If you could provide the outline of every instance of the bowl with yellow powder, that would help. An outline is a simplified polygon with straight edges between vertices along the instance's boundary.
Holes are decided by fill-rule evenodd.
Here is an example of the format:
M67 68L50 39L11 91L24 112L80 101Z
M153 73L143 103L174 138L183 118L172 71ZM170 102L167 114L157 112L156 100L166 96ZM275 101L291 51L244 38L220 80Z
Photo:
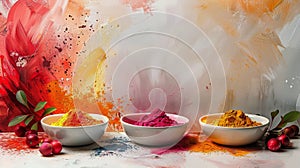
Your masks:
M201 127L202 132L214 142L219 144L233 146L240 146L249 144L254 143L260 139L264 135L267 130L269 123L269 119L265 117L257 115L251 114L247 114L240 110L230 110L224 113L220 113L210 114L202 116L199 120Z
M44 117L41 121L42 126L44 130L52 139L56 139L60 141L64 146L79 146L91 144L97 141L102 137L106 130L108 123L108 117L98 114L94 114L78 111L73 110L64 114L57 114L51 115Z

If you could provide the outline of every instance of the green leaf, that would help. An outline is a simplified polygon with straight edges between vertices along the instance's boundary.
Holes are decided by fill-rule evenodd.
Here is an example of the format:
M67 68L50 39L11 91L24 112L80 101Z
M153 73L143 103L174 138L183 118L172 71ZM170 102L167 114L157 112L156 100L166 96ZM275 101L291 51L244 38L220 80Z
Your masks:
M34 116L32 116L28 117L25 121L25 124L26 126L33 120Z
M272 121L279 113L279 110L278 110L271 112Z
M40 111L40 110L44 108L47 103L48 102L43 101L45 102L39 102L36 106L34 110L34 112Z
M272 128L274 119L279 113L279 110L278 109L272 112L271 113L271 119L270 124L268 130L270 130ZM277 129L277 127L276 127L272 130Z
M16 98L18 102L19 102L28 108L29 108L29 107L27 103L27 98L25 92L22 90L18 90L16 94Z
M300 112L298 111L290 111L292 112L287 112L289 113L285 114L283 118L284 122L287 122L285 123L296 121L298 118L299 120L300 114Z
M52 107L48 108L47 108L42 115L43 116L45 116L57 110L56 108Z
M14 126L20 123L26 119L29 115L21 115L17 116L9 122L8 126L11 127L9 126Z
M38 122L37 122L33 124L31 128L31 130L35 130L38 131Z

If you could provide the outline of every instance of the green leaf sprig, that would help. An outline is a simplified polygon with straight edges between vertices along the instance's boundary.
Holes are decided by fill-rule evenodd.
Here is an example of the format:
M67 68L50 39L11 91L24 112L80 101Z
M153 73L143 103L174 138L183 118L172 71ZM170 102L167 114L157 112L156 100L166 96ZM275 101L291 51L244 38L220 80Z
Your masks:
M279 111L280 110L276 110L272 112L271 113L271 118L269 130L270 132L275 131L275 132L280 130L286 126L287 124L288 123L293 122L299 119L300 117L300 112L298 111L291 111L287 113L283 116L280 116L280 118L281 118L279 123L278 123L276 127L275 127L271 130L270 129L273 124L274 119L275 119L277 115L278 117Z
M45 105L48 103L45 101L40 101L35 107L33 111L31 114L21 115L17 116L10 121L8 125L10 128L10 126L14 126L24 121L25 125L28 126L33 120L37 112L38 112L44 109L42 116L43 117L51 113L57 110L55 109L57 108L51 107L45 109ZM24 91L22 90L18 90L16 94L16 98L18 102L25 106L27 109L31 111L28 104L27 97ZM31 126L31 130L38 130L38 121Z

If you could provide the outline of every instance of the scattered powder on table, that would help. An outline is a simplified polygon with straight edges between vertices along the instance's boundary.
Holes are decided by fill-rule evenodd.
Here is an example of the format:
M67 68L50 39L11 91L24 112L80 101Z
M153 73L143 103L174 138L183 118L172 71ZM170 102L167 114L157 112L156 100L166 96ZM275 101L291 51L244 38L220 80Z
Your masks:
M96 148L93 155L96 156L111 156L109 155L118 156L123 156L124 154L131 153L135 153L139 148L140 147L136 145L131 143L131 142L128 138L120 136L116 136L111 139L109 139L102 141L99 142L100 147Z
M199 134L189 134L183 138L180 142L171 148L166 150L153 150L152 153L162 155L160 154L175 153L187 151L192 152L210 153L217 152L229 153L234 156L244 156L254 151L258 151L263 149L260 147L256 145L241 147L228 147L220 145L214 143L208 139L204 141L200 141L199 138Z
M36 148L32 148L28 147L28 146L25 141L26 139L26 137L18 137L13 133L0 133L0 146L1 150L5 151L10 153L17 154L24 152L25 153L29 153L35 151ZM39 137L40 141L48 137L45 133L39 133Z
M87 113L80 111L76 111L72 110L67 113L66 113L57 121L51 124L51 125L56 126L85 126L99 124L104 123L102 122L104 121L95 119L92 117Z
M158 127L171 126L178 125L179 123L167 116L165 112L159 109L155 109L148 115L143 116L140 120L134 123L135 125L144 126Z

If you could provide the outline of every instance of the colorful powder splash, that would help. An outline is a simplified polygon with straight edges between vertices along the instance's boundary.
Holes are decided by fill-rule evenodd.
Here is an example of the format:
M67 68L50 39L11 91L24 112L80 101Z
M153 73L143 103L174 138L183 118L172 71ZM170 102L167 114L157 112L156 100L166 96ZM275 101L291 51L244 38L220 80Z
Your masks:
M263 1L257 0L198 0L198 10L193 14L197 15L196 23L210 38L221 55L225 71L227 82L227 96L225 104L225 110L236 108L241 108L246 111L261 111L263 114L274 109L274 105L279 107L286 106L286 99L279 105L280 94L276 99L272 94L276 92L271 83L275 81L277 77L278 67L284 64L286 58L283 57L283 51L287 46L282 45L280 34L281 30L300 13L300 0L285 1L281 0L265 0ZM257 94L248 94L248 90L257 90ZM243 82L248 80L251 79L251 82ZM251 104L245 102L252 102Z
M237 147L228 147L216 144L209 140L209 139L204 141L200 141L199 136L198 134L189 134L181 140L178 144L171 148L166 150L164 149L153 150L152 152L155 154L159 154L159 155L171 153L176 153L185 151L194 152L208 153L217 152L223 152L232 154L234 156L244 156L253 152L257 151L262 150L262 147L260 147L255 144L253 146Z
M115 156L129 158L156 158L158 159L168 154L183 154L183 152L200 153L206 154L218 152L224 153L228 153L234 156L238 157L242 157L255 152L264 150L262 146L258 143L240 147L232 147L224 146L216 144L209 140L201 141L199 137L200 135L196 133L191 133L184 137L179 143L174 146L170 148L150 148L137 145L133 143L126 137L122 136L118 136L98 142L99 148L96 148L92 155L95 156Z

